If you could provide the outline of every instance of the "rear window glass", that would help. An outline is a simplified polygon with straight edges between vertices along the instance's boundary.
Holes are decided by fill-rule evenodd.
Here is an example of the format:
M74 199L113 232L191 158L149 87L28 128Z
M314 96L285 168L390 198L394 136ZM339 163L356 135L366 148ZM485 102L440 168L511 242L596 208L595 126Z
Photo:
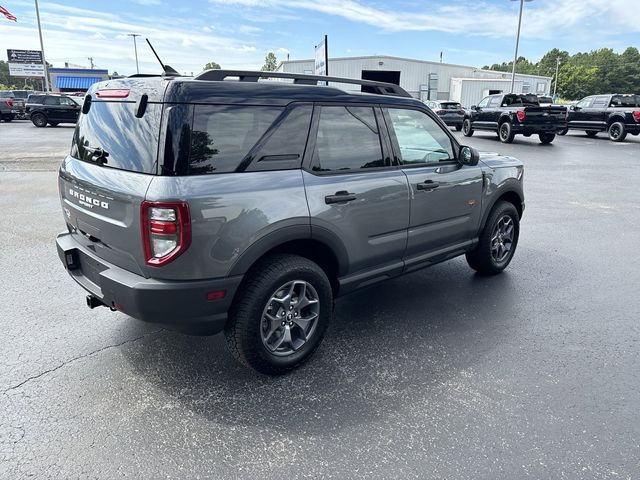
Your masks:
M13 92L11 91L0 91L0 98L15 98L15 96Z
M459 110L462 108L460 103L441 103L440 106L442 109L447 110Z
M42 104L45 97L43 96L45 95L29 95L29 97L27 99L27 103L40 104Z
M162 105L149 103L142 118L135 118L135 102L106 102L93 100L88 113L80 115L72 143L71 156L84 161L95 163L96 157L96 149L101 149L106 155L105 167L142 173L156 173L156 165L161 116L162 112Z
M196 105L194 114L189 170L190 175L233 172L251 149L264 134L284 109L275 107L261 106L198 105Z

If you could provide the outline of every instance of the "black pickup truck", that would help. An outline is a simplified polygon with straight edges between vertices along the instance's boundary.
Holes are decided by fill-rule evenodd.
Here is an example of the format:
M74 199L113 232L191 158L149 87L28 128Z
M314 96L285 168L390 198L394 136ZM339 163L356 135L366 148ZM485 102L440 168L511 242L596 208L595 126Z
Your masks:
M499 94L485 97L477 106L472 106L466 114L463 123L463 134L469 137L477 130L493 131L498 134L500 141L511 144L516 134L522 134L527 137L535 134L539 135L540 142L547 145L554 140L556 133L566 128L567 108L560 106L540 106L537 95L515 94Z
M569 129L584 130L589 137L594 137L600 132L607 132L609 139L616 142L622 142L628 134L636 135L640 134L640 95L626 94L610 94L606 95L589 96L569 108L567 128L558 133L563 136Z

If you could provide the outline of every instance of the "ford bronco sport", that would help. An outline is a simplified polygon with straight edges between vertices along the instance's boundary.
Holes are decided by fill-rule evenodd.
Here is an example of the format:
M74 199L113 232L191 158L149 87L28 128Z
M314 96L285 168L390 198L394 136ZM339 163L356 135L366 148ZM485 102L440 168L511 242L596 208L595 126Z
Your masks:
M267 375L284 373L308 358L316 350L332 318L334 299L356 289L462 255L481 274L498 274L509 264L515 252L523 208L523 165L517 160L492 154L481 156L471 147L460 146L441 120L428 107L395 85L369 81L267 72L242 72L211 70L194 77L136 76L94 84L85 98L69 154L59 169L59 189L67 230L56 238L59 256L72 278L86 290L89 307L106 306L135 318L193 332L212 333L224 331L233 356ZM359 84L368 94L343 90L347 84Z

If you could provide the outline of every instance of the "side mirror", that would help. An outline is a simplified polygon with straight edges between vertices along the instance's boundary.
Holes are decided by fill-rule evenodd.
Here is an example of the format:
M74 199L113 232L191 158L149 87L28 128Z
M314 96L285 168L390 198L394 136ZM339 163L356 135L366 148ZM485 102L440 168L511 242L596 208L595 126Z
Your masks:
M458 159L460 164L463 165L473 166L477 165L480 159L479 152L475 149L471 147L467 146L461 146L459 152Z
M470 109L475 111L476 109L477 111L477 107L476 105L472 105L470 108Z
M582 108L576 105L573 106L571 106L570 109L576 111L578 111Z

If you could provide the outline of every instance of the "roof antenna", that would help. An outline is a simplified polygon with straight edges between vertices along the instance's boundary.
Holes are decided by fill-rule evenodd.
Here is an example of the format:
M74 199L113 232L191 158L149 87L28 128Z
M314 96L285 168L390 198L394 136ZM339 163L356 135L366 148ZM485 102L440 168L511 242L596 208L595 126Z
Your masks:
M178 72L170 66L164 64L153 47L151 43L148 38L145 38L146 41L163 69L164 75L171 76L180 76L179 72Z

